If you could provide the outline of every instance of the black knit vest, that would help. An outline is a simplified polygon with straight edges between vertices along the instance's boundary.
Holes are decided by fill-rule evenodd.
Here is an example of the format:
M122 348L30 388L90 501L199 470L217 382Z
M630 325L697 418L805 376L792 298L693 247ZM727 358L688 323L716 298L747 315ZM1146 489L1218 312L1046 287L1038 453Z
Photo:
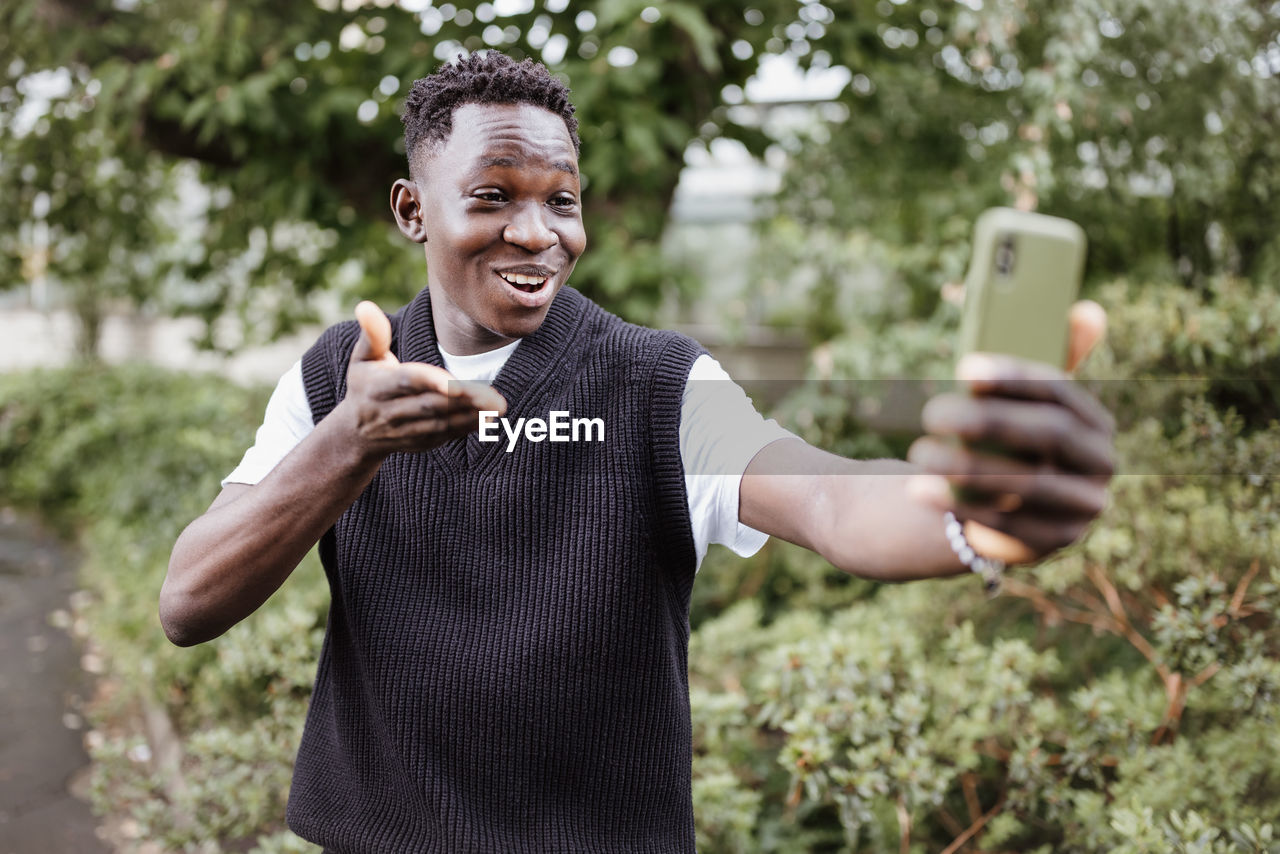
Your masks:
M691 852L695 846L691 794L691 730L687 682L688 606L696 563L678 440L682 392L700 346L683 336L628 325L568 288L558 294L541 329L521 342L493 383L510 404L506 418L547 417L553 409L604 421L604 441L517 443L481 443L476 433L426 453L395 454L386 459L372 483L319 544L332 595L327 631L289 799L288 824L299 835L338 852ZM347 362L359 329L352 321L329 328L303 358L303 377L317 423L345 395ZM440 364L427 289L392 319L394 351L400 360Z

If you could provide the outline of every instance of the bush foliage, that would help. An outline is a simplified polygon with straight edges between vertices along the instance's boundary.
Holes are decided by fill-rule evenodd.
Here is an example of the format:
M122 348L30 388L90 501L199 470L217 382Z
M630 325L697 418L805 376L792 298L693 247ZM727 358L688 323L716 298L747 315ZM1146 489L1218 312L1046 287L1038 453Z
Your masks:
M694 702L715 738L704 737L700 751L734 761L741 792L763 791L751 834L724 820L703 828L715 851L958 850L968 841L987 851L1276 851L1273 824L1280 801L1277 728L1280 558L1276 360L1280 355L1280 297L1237 280L1218 279L1203 293L1120 282L1101 289L1112 322L1109 343L1090 363L1088 375L1119 417L1122 472L1113 482L1111 506L1084 542L1008 582L1005 595L988 603L972 581L942 581L846 592L821 569L788 560L781 576L805 608L777 608L758 598L715 611L742 590L731 580L712 580L691 652L694 683L715 697ZM859 330L834 341L817 377L942 376L951 353L937 343L955 318L945 305L932 320L894 323L878 337ZM815 382L790 403L810 439L856 444L866 441L856 401L835 401ZM703 568L704 575L750 580L758 563L779 561L766 553L733 572L725 564ZM714 806L733 802L728 784L719 783Z
M1122 282L1102 289L1113 331L1089 372L1119 416L1122 466L1108 511L1082 544L1010 579L1004 596L987 602L973 578L884 587L844 577L810 554L776 542L747 562L712 553L697 584L690 655L699 850L714 852L880 851L1274 852L1280 787L1280 568L1280 490L1273 467L1280 454L1275 377L1280 363L1280 295L1224 278L1201 293ZM86 556L83 579L93 598L84 611L114 687L99 703L96 761L100 805L130 812L146 837L178 850L307 850L281 827L288 780L323 628L326 592L321 571L309 560L263 610L216 642L189 651L170 648L159 629L154 605L172 542L183 524L200 512L251 437L264 397L216 380L133 367L109 370L67 369L0 378L0 462L6 474L0 499L49 513L78 527ZM823 371L865 373L877 353L898 353L916 377L946 373L946 309L936 318L833 340ZM849 403L805 389L786 411L808 413L804 432L842 447L877 447ZM179 758L167 768L153 728L122 725L134 709L161 711L178 732Z
M133 366L118 368L67 368L0 377L0 500L32 508L78 532L85 558L81 583L91 595L83 610L91 642L108 670L93 716L96 730L88 745L94 762L94 800L100 810L127 814L137 822L137 836L172 850L220 850L210 840L228 842L282 832L284 803L323 630L328 591L318 564L310 558L260 612L213 644L185 650L170 646L158 622L157 599L172 545L184 525L203 511L252 438L267 397L259 390L249 391L210 376L173 374L156 368ZM178 761L169 768L162 732L177 731ZM300 850L295 843L263 839L261 852ZM141 723L158 717L170 723L159 728Z

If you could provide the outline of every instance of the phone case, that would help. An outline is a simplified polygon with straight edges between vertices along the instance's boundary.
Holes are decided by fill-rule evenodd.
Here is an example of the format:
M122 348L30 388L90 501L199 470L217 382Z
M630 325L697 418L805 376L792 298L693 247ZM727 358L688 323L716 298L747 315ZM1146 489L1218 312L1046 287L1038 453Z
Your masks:
M979 351L1000 353L1063 367L1067 358L1068 312L1078 293L1086 249L1085 232L1075 223L1062 218L996 207L983 213L976 222L973 254L965 284L965 303L960 336L960 354Z

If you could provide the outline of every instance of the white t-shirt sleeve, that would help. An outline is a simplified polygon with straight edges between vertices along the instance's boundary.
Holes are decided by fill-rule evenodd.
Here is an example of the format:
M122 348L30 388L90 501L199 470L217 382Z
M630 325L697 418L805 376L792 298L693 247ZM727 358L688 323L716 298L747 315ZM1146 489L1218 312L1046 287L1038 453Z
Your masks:
M797 437L771 419L767 420L760 415L743 389L734 382L714 358L703 354L692 365L683 397L680 428L680 445L698 566L711 543L721 543L744 558L756 553L768 539L767 535L739 522L739 493L742 476L750 462L761 449L776 440Z
M300 361L295 363L280 379L267 404L263 422L257 431L254 445L247 450L238 466L222 482L223 486L232 483L253 485L259 482L299 443L315 428L301 372Z

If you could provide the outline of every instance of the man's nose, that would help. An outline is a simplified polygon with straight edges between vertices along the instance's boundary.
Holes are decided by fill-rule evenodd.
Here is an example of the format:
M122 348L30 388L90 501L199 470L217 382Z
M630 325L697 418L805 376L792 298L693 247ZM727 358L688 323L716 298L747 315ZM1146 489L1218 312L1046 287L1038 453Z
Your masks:
M559 241L558 235L547 225L541 204L526 204L519 206L503 231L503 239L508 243L519 246L532 253L540 253L556 245Z

